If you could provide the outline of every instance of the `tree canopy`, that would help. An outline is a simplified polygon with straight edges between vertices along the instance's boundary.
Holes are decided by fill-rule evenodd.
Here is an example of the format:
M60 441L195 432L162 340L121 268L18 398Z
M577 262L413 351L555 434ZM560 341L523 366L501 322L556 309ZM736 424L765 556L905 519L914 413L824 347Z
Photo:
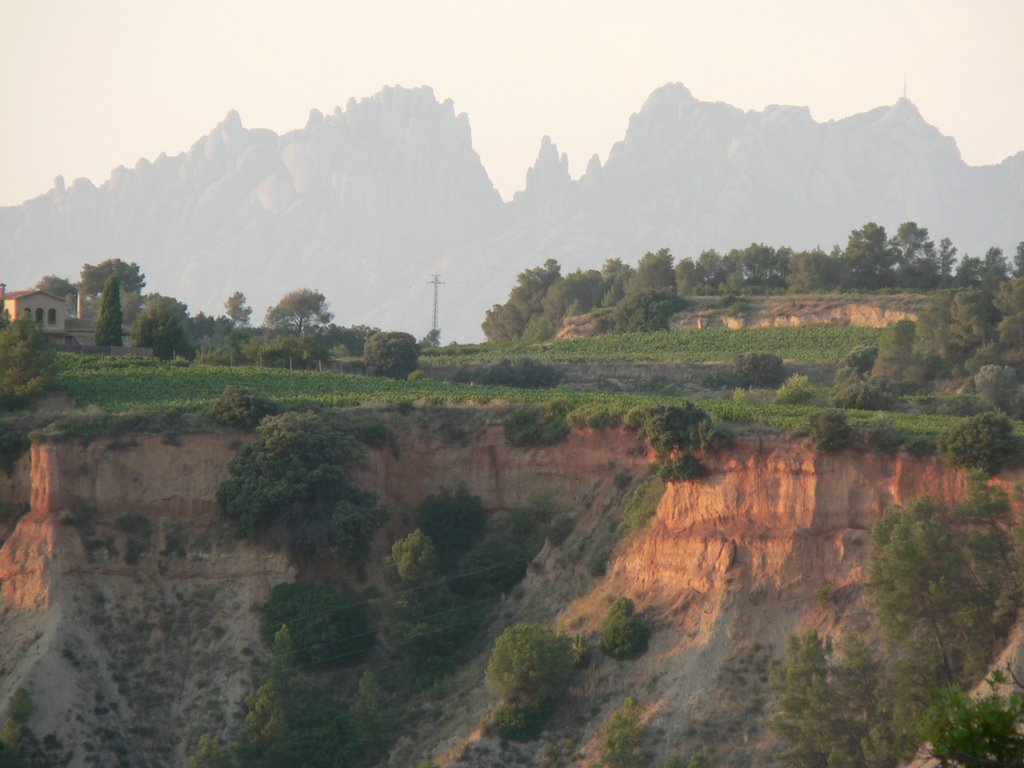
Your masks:
M321 292L310 289L300 289L288 293L275 306L268 309L265 319L265 325L272 329L300 335L314 331L329 323L333 319L333 315L329 310L328 302Z
M368 550L370 537L383 521L384 513L375 496L354 487L353 476L365 463L364 452L353 433L334 419L309 412L303 413L291 412L264 418L257 430L255 440L243 447L230 465L231 478L220 485L216 496L224 513L239 520L242 534L254 538L278 520L286 521L293 549L302 555L332 553L360 559Z
M505 630L496 640L487 666L487 680L491 687L507 699L525 702L535 702L560 694L568 684L573 672L573 660L571 642L569 638L539 624L517 624Z
M96 265L84 264L81 271L79 289L87 296L95 296L100 294L111 277L116 278L120 288L124 293L140 294L147 283L137 263L126 263L119 259L108 259Z
M363 358L369 372L373 375L394 378L405 378L417 368L419 356L419 346L412 335L404 332L381 332L373 335L365 343Z
M147 304L145 311L139 315L131 329L131 341L134 346L152 348L155 356L162 360L168 360L176 355L191 356L191 345L183 324L176 313L169 309L165 301L155 301Z

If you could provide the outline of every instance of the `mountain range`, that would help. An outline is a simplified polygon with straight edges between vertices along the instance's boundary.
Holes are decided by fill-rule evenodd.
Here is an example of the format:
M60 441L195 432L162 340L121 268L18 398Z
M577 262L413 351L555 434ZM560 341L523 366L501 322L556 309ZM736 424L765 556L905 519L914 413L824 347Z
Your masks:
M484 310L505 300L518 272L555 257L564 270L597 267L610 256L634 263L647 251L667 247L679 258L761 242L798 248L844 244L850 231L874 220L892 230L909 219L929 228L933 238L950 237L961 252L979 255L995 244L1009 253L1024 236L1024 151L994 166L972 167L964 163L954 140L927 123L909 99L836 121L816 122L805 107L771 106L756 112L696 99L680 84L665 85L651 94L602 164L595 155L580 179L571 179L567 157L545 136L524 189L503 203L472 145L469 119L426 88L391 87L326 114L313 110L305 127L283 134L245 127L234 110L186 152L115 169L102 187L80 178L67 187L60 176L50 191L17 207L0 208L0 278L11 288L29 287L47 273L75 279L82 264L117 258L140 263L150 290L177 297L195 310L218 313L228 295L240 289L249 297L257 319L287 291L309 286L325 293L340 325L363 323L422 335L431 327L431 274L441 273L440 320L443 342L480 340Z

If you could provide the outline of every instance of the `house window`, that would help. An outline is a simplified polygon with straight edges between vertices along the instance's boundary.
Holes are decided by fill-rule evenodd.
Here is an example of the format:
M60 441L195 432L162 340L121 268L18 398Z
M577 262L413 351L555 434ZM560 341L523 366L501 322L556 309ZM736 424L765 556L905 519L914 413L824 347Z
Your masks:
M41 324L43 320L44 313L42 308L37 308L35 312L35 321Z
M50 308L47 313L47 325L56 325L57 319L57 314L55 308Z
M25 308L23 312L23 317L28 317L26 318L31 319L32 315L31 310L30 308Z

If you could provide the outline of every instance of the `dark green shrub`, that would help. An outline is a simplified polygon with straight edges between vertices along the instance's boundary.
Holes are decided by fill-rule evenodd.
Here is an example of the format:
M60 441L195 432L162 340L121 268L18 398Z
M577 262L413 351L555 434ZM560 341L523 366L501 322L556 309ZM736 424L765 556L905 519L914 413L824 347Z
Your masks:
M227 385L222 393L207 409L207 414L214 422L223 426L245 429L254 429L265 416L275 413L277 409L275 404L253 391L231 385Z
M481 499L470 493L463 484L454 489L445 487L423 501L419 508L418 519L419 526L431 539L442 567L446 571L452 570L462 558L485 533L487 524L486 515Z
M561 381L562 375L555 367L528 357L522 357L514 360L504 359L495 364L460 368L452 378L458 382L471 382L488 386L506 386L520 388L549 388L557 386Z
M328 585L303 583L275 585L265 611L262 630L268 646L282 625L287 625L294 642L294 663L301 665L324 666L332 665L349 666L358 663L374 643L366 607L344 598Z
M363 358L370 375L404 379L418 367L419 345L411 334L400 332L380 332L369 337L365 343Z
M878 347L861 345L849 351L840 364L836 374L836 380L848 378L867 378L871 373L878 355Z
M959 394L946 397L939 397L933 405L925 412L933 412L937 414L965 417L975 415L984 411L985 407L980 398L965 394Z
M681 453L673 457L663 461L659 468L659 478L664 482L685 481L707 476L707 469L691 453Z
M857 424L854 430L856 442L866 449L883 452L895 451L903 442L902 435L898 432L890 419L880 416Z
M810 416L808 421L810 434L818 448L824 451L839 450L848 446L853 438L853 432L848 423L845 415L840 411L823 411Z
M573 674L573 660L572 643L569 638L539 624L517 624L506 629L496 640L488 662L486 675L489 685L508 701L535 703L558 696L564 691Z
M8 717L17 723L24 723L32 713L34 706L29 691L22 687L19 687L10 698L8 705Z
M637 429L639 436L647 441L660 457L667 457L673 450L690 451L708 451L718 447L723 437L722 433L716 429L709 415L691 402L687 401L678 406L658 406L631 410L626 416L627 425Z
M495 597L509 591L525 577L528 563L536 553L528 550L526 544L523 540L509 536L497 536L482 540L468 552L462 561L462 574L451 581L452 589L461 595L478 597L482 599Z
M565 400L556 400L545 404L541 409L531 407L521 408L511 412L505 419L506 439L510 445L523 446L552 445L559 442L565 438L569 431L567 415L573 407Z
M588 667L591 661L591 652L590 647L585 638L581 635L575 635L572 640L573 665L575 669L582 669Z
M217 492L218 501L225 514L238 519L243 536L256 537L276 521L285 521L291 536L290 546L297 554L310 555L332 553L357 558L367 553L371 535L383 522L385 514L374 496L353 486L353 476L365 463L363 450L352 433L328 415L292 412L265 418L258 427L255 440L243 447L229 466L231 478L220 485Z
M532 703L523 703L516 701L507 701L502 703L492 716L489 726L500 738L513 741L532 741L540 737L544 726L553 709L551 699Z
M595 549L588 560L588 572L591 577L598 578L606 574L609 560L614 549L614 543L608 543L602 544Z
M896 398L890 387L888 380L883 376L866 379L837 379L830 393L830 405L837 408L846 408L866 410L891 410L896 402Z
M650 629L646 622L636 614L634 604L629 598L620 597L611 607L601 629L600 640L602 650L611 657L620 660L636 658L646 652Z
M666 329L671 316L685 308L685 302L677 296L656 290L647 290L632 294L617 304L613 312L614 329L616 333L657 331Z
M369 448L378 449L384 448L388 443L391 436L387 425L380 421L373 419L368 420L361 420L354 424L354 430L356 435L361 442Z
M1019 447L1013 433L1013 423L1003 414L983 413L964 420L941 434L938 443L938 452L943 459L954 466L981 470L991 475L1002 466L1020 459Z
M785 381L786 375L782 358L776 355L768 353L752 353L747 355L740 355L735 359L734 374L739 385L744 387L765 388L777 388Z

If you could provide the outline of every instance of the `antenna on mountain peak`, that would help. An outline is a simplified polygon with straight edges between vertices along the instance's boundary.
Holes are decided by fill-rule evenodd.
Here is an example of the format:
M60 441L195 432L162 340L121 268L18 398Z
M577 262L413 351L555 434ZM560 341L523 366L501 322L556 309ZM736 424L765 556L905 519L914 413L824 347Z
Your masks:
M903 93L903 98L906 99L908 98L907 87L907 78L905 74L904 78Z

